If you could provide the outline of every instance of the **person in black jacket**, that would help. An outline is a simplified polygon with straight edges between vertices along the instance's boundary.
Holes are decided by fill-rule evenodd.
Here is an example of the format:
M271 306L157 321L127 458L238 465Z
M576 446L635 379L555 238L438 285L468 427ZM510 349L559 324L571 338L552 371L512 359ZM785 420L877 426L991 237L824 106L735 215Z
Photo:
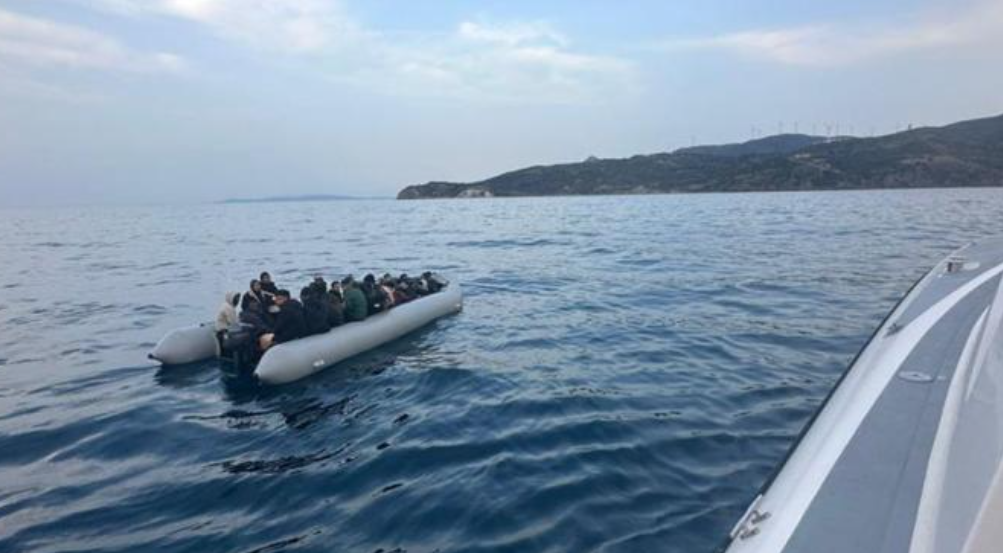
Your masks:
M319 296L327 293L327 284L323 277L317 274L309 286L314 293Z
M239 320L241 324L248 328L251 333L254 337L257 348L253 357L256 362L259 355L273 345L274 337L273 330L270 322L265 316L261 302L251 301L246 307L242 309L239 316Z
M429 294L437 293L443 289L445 285L437 275L430 272L425 272L421 277L425 280L427 289Z
M239 322L242 324L252 328L256 336L272 332L272 328L271 323L265 318L262 303L253 301L246 304L246 307L242 308L239 317Z
M273 296L277 294L279 290L268 272L261 272L259 279L262 291L269 296Z
M363 279L361 289L366 299L368 311L368 315L372 315L384 311L386 307L385 297L382 288L376 282L374 274L367 274Z
M300 295L303 306L308 335L322 334L330 330L329 317L329 303L326 296L326 290L318 291L316 286L312 285L302 289Z
M298 301L291 298L289 291L285 290L278 290L275 296L275 305L280 309L275 318L274 331L274 342L279 344L307 336L307 327L302 304Z
M261 311L265 311L266 304L264 295L260 281L255 279L250 281L249 289L243 295L241 301L241 310L254 309L253 307L248 307L253 303L257 303Z

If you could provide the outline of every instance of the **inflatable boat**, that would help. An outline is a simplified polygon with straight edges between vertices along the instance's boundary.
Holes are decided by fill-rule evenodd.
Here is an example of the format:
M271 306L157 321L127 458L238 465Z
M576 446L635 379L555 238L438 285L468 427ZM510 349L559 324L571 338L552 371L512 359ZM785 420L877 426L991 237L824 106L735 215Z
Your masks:
M372 349L410 333L442 317L458 312L462 309L462 292L458 284L452 282L438 292L395 307L391 310L373 315L364 320L339 326L326 333L307 337L273 346L264 353L254 370L254 374L260 381L270 384L288 383L313 374L341 361ZM212 324L201 324L174 330L161 339L148 356L166 365L179 365L210 359L219 355L219 346Z
M775 476L764 486L732 530L725 550L729 553L985 553L1003 551L1003 291L1003 239L966 246L943 261L920 280L889 315L850 366L803 433Z

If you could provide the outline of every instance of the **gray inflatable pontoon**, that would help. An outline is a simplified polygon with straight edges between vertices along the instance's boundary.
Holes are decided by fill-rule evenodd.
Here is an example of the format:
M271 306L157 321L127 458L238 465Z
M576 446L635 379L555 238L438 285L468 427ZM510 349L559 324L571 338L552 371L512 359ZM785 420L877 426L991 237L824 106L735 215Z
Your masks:
M733 529L726 553L995 553L1003 551L1003 263L1003 240L992 240L962 248L923 277L886 319L840 380L773 479L759 493Z
M270 384L288 383L308 376L346 359L367 351L412 332L440 318L462 310L462 292L458 284L450 283L443 290L369 317L363 321L345 324L324 333L273 346L264 353L254 372L260 381ZM176 365L206 360L218 355L218 346L212 324L202 324L174 330L164 337L148 356L166 365Z

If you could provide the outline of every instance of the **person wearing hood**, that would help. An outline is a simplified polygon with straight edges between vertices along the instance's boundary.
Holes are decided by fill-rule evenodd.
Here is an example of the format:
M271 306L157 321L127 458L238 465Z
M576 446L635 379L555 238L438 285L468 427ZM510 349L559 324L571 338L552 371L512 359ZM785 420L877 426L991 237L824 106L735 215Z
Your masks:
M234 292L227 292L225 295L225 300L218 311L215 322L215 331L220 332L225 331L230 327L238 324L239 320L236 308L239 303L241 294Z
M256 279L250 281L250 283L248 291L244 293L241 302L241 310L247 310L249 305L252 303L257 303L260 307L260 308L263 313L267 304L266 303L263 289L260 281Z
M421 276L426 283L426 286L429 294L437 293L443 289L445 285L437 275L431 272L426 272Z
M275 296L275 304L279 310L277 314L274 329L274 342L279 344L307 336L307 326L302 305L299 301L292 299L288 290L278 290Z
M227 292L223 303L218 310L214 324L214 328L218 346L220 351L222 351L223 345L223 338L227 330L231 327L239 324L239 320L236 308L240 301L240 294L235 292Z
M259 278L262 291L266 297L271 297L277 295L278 291L277 286L272 279L270 273L266 272L262 272Z
M342 280L342 285L344 300L344 318L345 322L352 322L364 320L366 318L368 311L367 299L357 282L350 276Z

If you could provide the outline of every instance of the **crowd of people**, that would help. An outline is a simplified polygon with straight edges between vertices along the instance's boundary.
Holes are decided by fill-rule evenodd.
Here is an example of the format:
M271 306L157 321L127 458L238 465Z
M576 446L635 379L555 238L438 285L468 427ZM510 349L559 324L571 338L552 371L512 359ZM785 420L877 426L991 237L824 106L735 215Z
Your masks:
M219 337L235 327L242 327L253 336L259 355L274 345L325 332L343 324L363 320L368 317L441 290L447 284L433 273L427 272L418 277L409 277L406 273L396 277L386 274L378 279L372 274L367 274L360 282L350 275L328 284L322 276L316 276L309 285L301 289L298 301L288 290L279 288L268 272L263 272L258 279L252 280L247 291L242 294L229 291L217 315L215 328Z

